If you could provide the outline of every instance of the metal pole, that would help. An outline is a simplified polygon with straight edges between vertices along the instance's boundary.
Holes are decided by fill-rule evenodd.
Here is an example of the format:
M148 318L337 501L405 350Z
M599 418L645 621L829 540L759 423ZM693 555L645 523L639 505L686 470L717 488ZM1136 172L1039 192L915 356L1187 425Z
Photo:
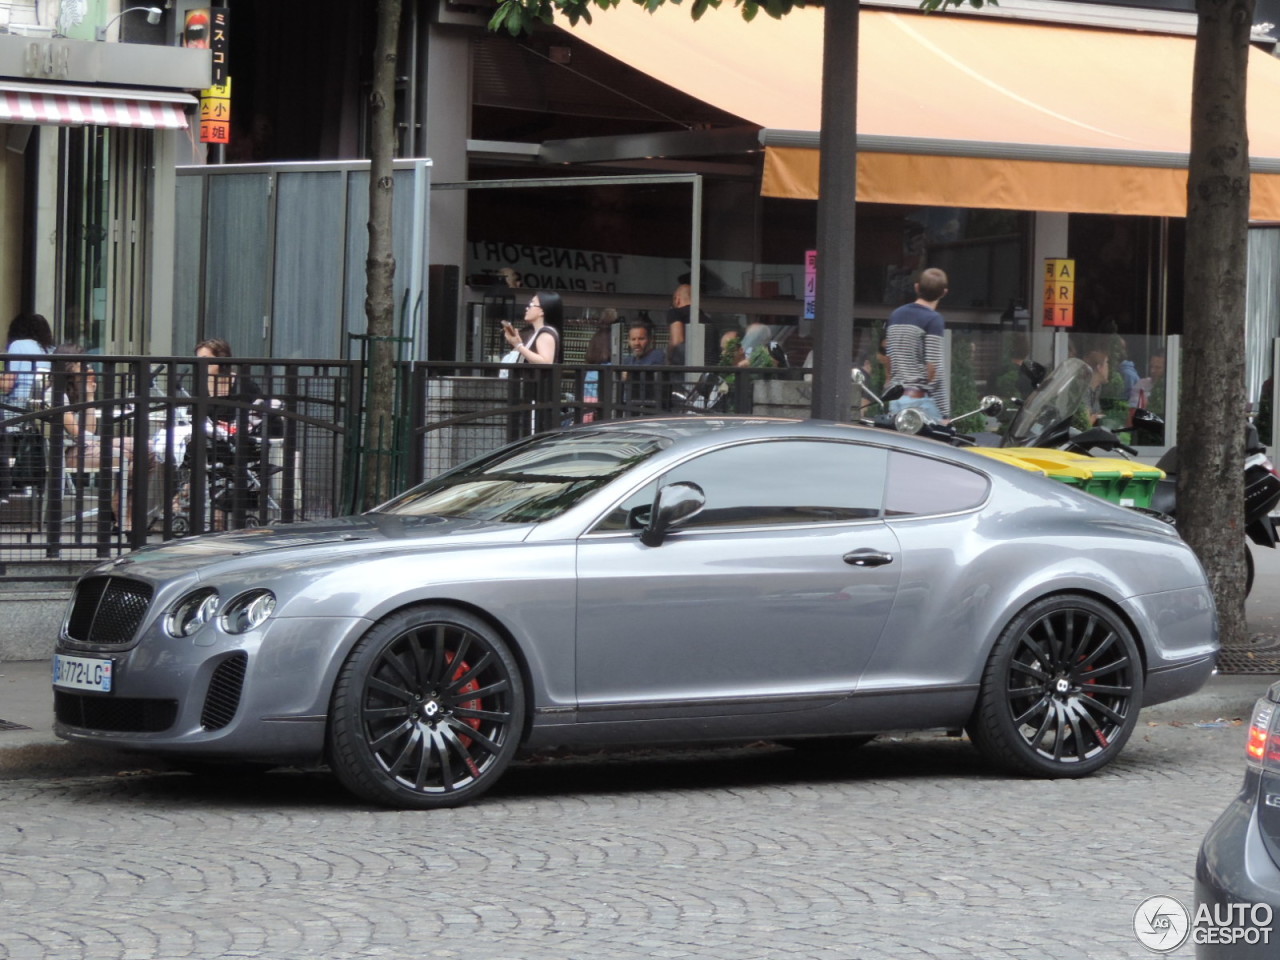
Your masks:
M815 418L843 421L851 420L851 379L854 308L854 249L857 151L856 117L859 1L843 0L824 5L823 71L820 149L821 159L818 210L817 264L818 274L815 327L814 376L811 410Z

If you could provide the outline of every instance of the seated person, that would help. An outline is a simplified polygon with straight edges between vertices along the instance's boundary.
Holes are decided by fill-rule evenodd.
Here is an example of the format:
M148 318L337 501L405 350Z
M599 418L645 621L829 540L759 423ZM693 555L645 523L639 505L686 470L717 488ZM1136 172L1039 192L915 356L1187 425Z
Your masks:
M210 404L209 413L211 418L220 422L242 424L247 423L248 407L256 400L262 397L262 391L252 379L240 375L230 364L210 363L207 367L207 393L210 398L220 398L223 402ZM209 338L197 344L195 354L198 358L213 359L223 359L232 357L231 345L225 339Z
M263 394L256 382L240 373L230 363L207 363L205 370L206 393L209 398L208 417L215 426L205 446L206 458L211 462L223 462L222 470L234 473L231 477L213 471L206 478L209 484L209 505L212 509L210 529L223 530L227 528L227 508L233 505L239 492L235 476L237 456L246 462L257 457L257 450L246 450L241 445L249 435L253 404L262 399ZM224 360L233 356L229 341L219 338L209 338L197 343L195 351L196 357L209 360ZM190 501L190 491L184 487L173 500L174 514L184 514ZM186 451L188 458L192 450L189 446Z
M666 361L663 351L653 345L652 327L647 321L636 320L631 323L628 334L630 353L622 358L621 365L630 367L663 365ZM656 372L636 374L624 373L622 378L630 382L625 391L626 402L649 404L656 402L659 398L659 389Z
M665 361L663 351L654 346L652 328L650 324L644 321L636 320L630 325L628 338L631 353L622 359L623 365L662 365Z
M129 519L126 502L122 504L122 478L127 476L133 453L131 437L115 434L110 440L108 465L103 464L103 445L101 437L101 409L93 405L97 398L97 375L92 366L84 360L83 350L75 344L61 344L55 350L54 373L65 375L65 391L59 402L50 404L68 407L62 414L65 468L70 474L105 473L112 477L113 501L116 516L125 515L125 529L128 529Z

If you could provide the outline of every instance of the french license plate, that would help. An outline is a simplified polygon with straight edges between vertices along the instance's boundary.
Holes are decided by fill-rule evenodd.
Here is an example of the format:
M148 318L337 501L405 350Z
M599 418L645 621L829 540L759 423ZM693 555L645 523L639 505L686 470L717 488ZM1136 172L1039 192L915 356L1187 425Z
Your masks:
M53 683L55 687L75 689L106 693L112 691L113 667L113 660L55 655L53 659Z

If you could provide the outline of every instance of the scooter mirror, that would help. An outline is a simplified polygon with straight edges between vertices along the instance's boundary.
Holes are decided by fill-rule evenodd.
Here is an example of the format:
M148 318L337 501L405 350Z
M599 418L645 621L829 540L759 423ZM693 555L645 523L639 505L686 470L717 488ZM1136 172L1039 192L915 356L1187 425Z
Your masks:
M981 401L981 412L990 417L995 417L1000 415L1004 409L1004 401L999 396L989 395L983 397Z
M899 432L907 434L917 434L921 432L929 421L918 408L908 407L898 412L894 418L894 428Z
M851 381L855 384L859 386L865 385L866 379L865 373L859 367L853 367L851 370Z
M895 384L889 388L883 393L882 398L886 404L900 398L904 392L904 388L902 384Z
M1154 428L1159 428L1164 426L1164 422L1161 417L1143 408L1136 408L1133 413L1132 424L1135 426Z
M1021 369L1031 381L1033 388L1038 387L1047 375L1047 371L1044 365L1028 358L1024 360L1021 365Z

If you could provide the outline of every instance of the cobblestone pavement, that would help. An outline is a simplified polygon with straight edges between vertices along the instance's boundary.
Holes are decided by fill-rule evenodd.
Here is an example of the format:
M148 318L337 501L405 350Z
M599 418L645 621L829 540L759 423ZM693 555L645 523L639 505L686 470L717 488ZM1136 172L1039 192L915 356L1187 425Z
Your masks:
M663 752L521 763L480 804L452 811L409 813L361 807L324 774L289 772L242 780L131 770L110 754L66 769L41 763L37 746L13 751L0 774L0 957L4 960L100 960L440 958L547 960L658 958L865 960L1059 960L1151 957L1131 933L1134 909L1145 897L1167 893L1190 905L1195 854L1202 835L1236 789L1243 771L1243 726L1145 718L1119 762L1086 780L1046 782L1011 778L985 767L969 743L928 735L881 741L837 758L766 745L693 753ZM1192 957L1189 945L1169 956Z

